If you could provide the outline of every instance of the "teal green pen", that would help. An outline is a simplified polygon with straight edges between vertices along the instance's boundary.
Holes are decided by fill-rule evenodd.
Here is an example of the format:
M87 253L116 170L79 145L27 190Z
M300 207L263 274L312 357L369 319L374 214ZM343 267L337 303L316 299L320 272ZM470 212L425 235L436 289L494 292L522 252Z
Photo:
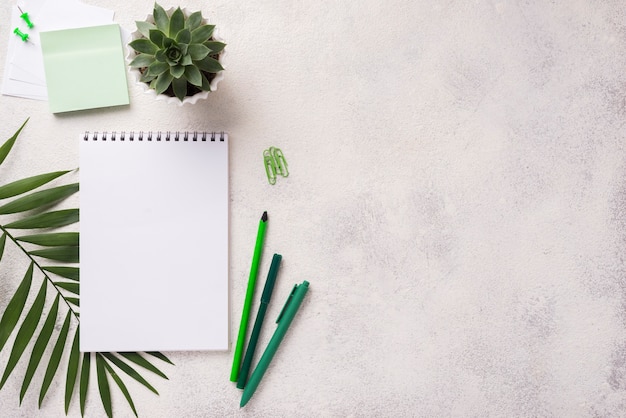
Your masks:
M241 359L245 342L245 338L247 333L248 319L253 297L258 270L259 262L262 252L263 244L268 216L265 210L259 222L258 230L248 283L245 298L237 341L233 359L232 369L231 370L230 381L237 382L241 363Z
M253 395L270 363L296 314L309 288L309 281L304 281L299 285L295 285L277 320L278 326L269 343L245 387L239 407L243 407Z
M267 308L271 298L272 293L282 257L280 254L274 254L266 281L261 298L257 315L246 351L241 369L240 369L237 383L237 387L241 389L245 387L248 377L252 361L260 333Z

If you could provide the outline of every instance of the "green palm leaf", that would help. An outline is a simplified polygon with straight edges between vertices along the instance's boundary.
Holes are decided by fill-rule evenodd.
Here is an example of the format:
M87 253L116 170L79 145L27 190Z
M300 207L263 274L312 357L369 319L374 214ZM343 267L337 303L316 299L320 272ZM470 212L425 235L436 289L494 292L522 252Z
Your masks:
M77 263L79 260L79 246L63 246L61 247L54 247L37 250L29 251L31 255L44 258L50 260L65 262L70 263Z
M28 119L27 119L13 136L6 141L0 148L0 166L11 150L18 136L28 121Z
M45 266L41 266L42 270L46 271L71 280L79 281L79 268L75 267Z
M118 386L125 397L135 416L138 417L134 403L124 383L110 365L104 360L105 367L107 371L111 376L115 382Z
M75 385L79 367L80 356L79 347L79 329L77 329L75 335L70 354L67 371L65 393L65 412L67 416L71 399Z
M167 357L163 354L159 352L146 352L146 354L148 354L158 358L163 361L168 363L172 365L174 365L174 363Z
M65 174L70 172L70 170L65 171L59 171L38 175L13 182L0 187L0 199L11 197L27 192L45 184Z
M54 247L59 246L79 246L79 232L61 232L59 233L52 233L29 235L16 237L17 241L26 242L42 246Z
M69 311L66 316L63 326L60 332L56 343L54 347L46 370L39 397L39 408L41 405L54 376L58 368L68 334L71 315L71 311Z
M38 208L45 205L49 205L68 197L77 192L79 188L78 183L75 183L44 190L27 195L0 206L0 214L6 214L17 213Z
M5 226L8 229L27 229L50 228L65 226L78 222L79 218L79 209L67 209L63 210L53 211L35 215L10 223Z
M59 287L77 295L79 294L79 284L74 282L54 282L55 286Z
M37 367L39 364L45 349L53 331L57 316L60 295L58 293L45 321L41 331L34 345L31 356L20 392L20 403L21 403L32 379Z
M111 418L112 416L112 407L110 394L110 390L105 370L105 362L103 358L100 353L96 353L96 370L98 386L103 406L108 417Z
M90 369L91 353L83 353L83 359L80 376L80 385L79 392L81 417L84 413L85 404L89 382Z
M52 172L29 177L0 186L0 199L15 198L0 206L0 215L13 214L10 224L0 220L0 262L7 251L14 249L30 261L30 265L0 317L0 352L4 347L17 327L11 351L0 382L0 390L10 377L27 347L33 342L31 354L21 386L19 398L21 403L38 370L45 366L38 399L40 408L61 364L61 358L67 358L64 362L65 389L64 406L67 414L71 405L73 394L78 385L80 412L84 414L88 392L91 367L91 353L80 354L79 347L80 315L78 311L80 287L79 252L79 233L50 230L32 234L13 235L13 230L28 230L61 228L79 221L79 209L54 209L55 204L80 190L78 183L50 187L45 185L71 171ZM98 386L104 409L108 416L112 416L112 407L108 376L112 378L137 416L135 405L123 379L124 374L135 380L154 393L158 394L155 388L127 362L134 363L166 379L165 375L153 364L137 353L124 353L119 356L112 353L96 353L95 364ZM20 129L0 147L0 165L7 158L26 122ZM44 310L47 290L57 292L47 314ZM38 294L28 303L34 277L40 280ZM166 356L158 352L150 352L149 355L164 362L173 364ZM76 325L71 345L67 343L72 322ZM53 265L42 265L40 260L53 260ZM62 314L64 318L60 331L56 326ZM35 332L42 319L44 323L36 336ZM46 363L43 359L45 353L50 353ZM25 248L25 243L38 248ZM27 312L20 324L20 319L24 311ZM32 191L42 186L42 190Z
M36 327L39 322L45 301L47 285L47 281L42 281L42 284L34 302L24 320L18 332L5 370L0 383L0 390L3 386L16 365L34 333Z
M6 242L6 233L3 233L0 237L0 260L1 260L4 253L4 250ZM0 348L1 350L1 346Z
M132 352L123 352L119 354L138 365L156 374L165 379L168 379L167 376L154 366L148 361L138 353Z
M102 353L103 357L104 356L114 364L121 370L128 375L140 383L153 392L158 395L157 390L151 385L134 369L122 360L111 353Z
M32 262L16 292L8 304L6 309L0 321L0 350L1 350L18 322L19 317L24 307L32 281L33 264Z

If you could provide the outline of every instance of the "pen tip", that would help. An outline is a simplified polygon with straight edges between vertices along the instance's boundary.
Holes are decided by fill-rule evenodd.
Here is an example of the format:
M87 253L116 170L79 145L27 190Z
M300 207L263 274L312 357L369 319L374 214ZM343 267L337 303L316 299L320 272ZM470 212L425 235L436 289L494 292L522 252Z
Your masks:
M252 395L248 390L244 390L240 403L240 408L244 407L248 402L251 399ZM247 387L246 389L248 389Z
M264 211L261 219L264 222L266 222L268 219L267 211Z

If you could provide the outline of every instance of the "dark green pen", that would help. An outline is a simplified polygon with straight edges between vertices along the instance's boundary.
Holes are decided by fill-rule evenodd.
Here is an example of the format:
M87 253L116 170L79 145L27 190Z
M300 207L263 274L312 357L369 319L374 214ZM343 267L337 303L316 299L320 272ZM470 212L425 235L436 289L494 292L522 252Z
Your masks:
M237 387L241 389L245 387L254 354L267 308L270 301L275 282L282 257L280 254L274 254L263 291L257 315L252 332L244 358L237 382Z
M240 407L243 407L250 399L253 395L270 363L296 314L308 290L309 284L308 280L299 285L295 285L290 295L277 320L278 326L268 345L246 385L242 395Z

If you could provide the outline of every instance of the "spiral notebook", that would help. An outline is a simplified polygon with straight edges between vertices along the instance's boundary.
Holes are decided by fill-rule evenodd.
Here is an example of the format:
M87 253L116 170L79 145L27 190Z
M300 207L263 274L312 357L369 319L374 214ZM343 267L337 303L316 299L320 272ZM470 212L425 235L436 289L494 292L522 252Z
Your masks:
M80 350L84 352L226 350L228 345L228 137L226 133L206 132L145 132L87 133L80 135L80 266L81 270L80 309L81 323Z

